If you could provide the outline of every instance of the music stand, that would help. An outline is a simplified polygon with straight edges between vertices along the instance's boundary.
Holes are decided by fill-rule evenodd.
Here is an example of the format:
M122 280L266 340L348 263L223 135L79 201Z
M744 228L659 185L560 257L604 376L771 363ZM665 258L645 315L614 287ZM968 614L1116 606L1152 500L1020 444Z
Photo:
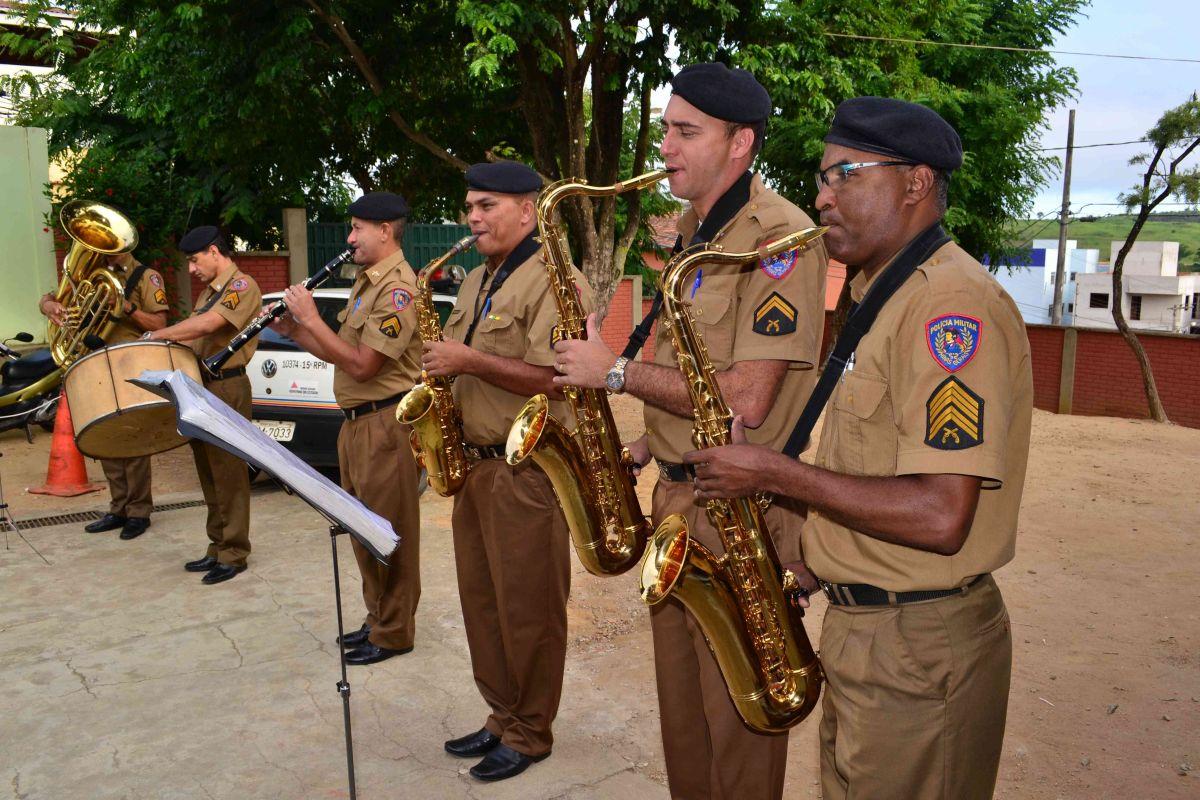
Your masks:
M181 371L146 371L130 382L172 401L176 408L178 432L182 435L198 439L228 451L269 474L291 493L300 497L329 521L335 602L339 644L344 635L337 550L337 535L347 533L370 551L375 558L386 564L400 540L388 521L365 507L362 503L262 432L259 428ZM339 646L341 676L335 687L342 698L350 799L357 800L349 699L351 691L347 678L344 648Z

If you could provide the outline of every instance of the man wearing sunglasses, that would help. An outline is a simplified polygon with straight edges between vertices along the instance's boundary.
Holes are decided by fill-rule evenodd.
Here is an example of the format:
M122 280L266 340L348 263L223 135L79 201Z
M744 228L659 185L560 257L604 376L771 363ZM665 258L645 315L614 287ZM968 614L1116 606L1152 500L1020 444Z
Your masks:
M812 466L745 442L735 419L734 445L684 454L684 462L695 465L697 499L745 497L761 490L800 500L810 509L802 534L804 554L829 599L819 647L827 679L820 732L822 796L828 800L852 797L982 799L993 794L1002 744L1011 670L1011 639L1007 612L991 572L1011 560L1029 444L1032 398L1029 345L1018 308L994 279L941 230L951 172L962 164L962 143L953 128L928 107L890 99L863 97L840 104L825 143L817 200L830 256L860 269L851 283L852 297L865 309L886 298L834 389Z

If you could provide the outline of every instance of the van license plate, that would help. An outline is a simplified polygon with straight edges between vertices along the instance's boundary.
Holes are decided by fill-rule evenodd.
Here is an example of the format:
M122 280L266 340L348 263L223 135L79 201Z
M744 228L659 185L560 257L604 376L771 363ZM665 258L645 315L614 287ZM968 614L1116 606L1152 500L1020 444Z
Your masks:
M267 435L274 440L278 442L289 442L293 440L296 423L291 421L253 420L254 424Z

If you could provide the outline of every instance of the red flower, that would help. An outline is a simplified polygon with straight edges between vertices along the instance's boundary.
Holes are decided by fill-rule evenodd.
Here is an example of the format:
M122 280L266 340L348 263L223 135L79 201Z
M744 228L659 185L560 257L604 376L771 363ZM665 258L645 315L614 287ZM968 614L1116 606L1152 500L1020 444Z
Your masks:
M48 232L51 230L47 227L43 227L43 232Z
M113 189L110 188L105 190L105 194L108 196L112 196L114 192Z

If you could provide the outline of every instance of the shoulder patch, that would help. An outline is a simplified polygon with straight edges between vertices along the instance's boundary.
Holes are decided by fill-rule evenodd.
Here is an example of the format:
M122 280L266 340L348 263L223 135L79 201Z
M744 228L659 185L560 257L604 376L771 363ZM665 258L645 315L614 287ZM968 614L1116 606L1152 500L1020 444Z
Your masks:
M398 338L401 328L399 319L397 315L393 313L384 318L380 324L379 329L381 333L390 338Z
M239 304L240 300L240 295L233 289L227 292L221 301L221 305L231 310L235 310Z
M154 293L154 299L157 303L166 305L167 301L166 295L163 289L157 289Z
M412 301L412 295L406 290L402 288L393 289L392 296L392 300L394 307L397 311L402 311L408 307Z
M768 336L777 336L790 334L795 332L797 326L796 322L797 312L794 306L790 303L777 292L772 292L770 296L755 309L752 330L756 333Z
M925 442L930 447L943 450L964 450L983 443L984 401L956 377L951 376L944 380L933 392L927 402L927 430Z
M794 249L760 261L760 266L763 272L769 277L776 280L781 280L793 271L799 257L799 249Z
M248 288L248 283L246 279L238 278L232 282L230 289L235 292L239 292Z
M151 271L149 275L149 279L152 284L156 287L162 287L162 280L159 274L156 272Z
M948 372L953 373L965 366L977 353L980 343L982 328L981 320L967 315L951 314L937 317L926 323L926 338L930 353L934 360Z
M556 324L552 326L550 333L549 344L552 350L554 346L560 339L559 326Z

